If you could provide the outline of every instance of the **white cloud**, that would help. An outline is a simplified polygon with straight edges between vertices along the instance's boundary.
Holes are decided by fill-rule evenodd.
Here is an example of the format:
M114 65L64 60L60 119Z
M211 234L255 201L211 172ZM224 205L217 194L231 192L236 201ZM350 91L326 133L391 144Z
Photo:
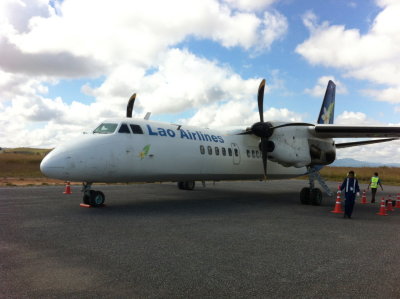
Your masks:
M215 62L200 58L185 50L172 49L166 52L158 61L158 68L152 73L147 74L144 69L127 65L116 68L99 87L92 87L86 84L82 89L86 94L96 97L96 102L89 105L76 102L69 104L62 98L51 99L45 97L46 87L39 82L21 75L14 75L22 82L17 81L10 103L3 111L0 125L7 128L8 138L3 138L3 142L9 142L8 146L17 146L37 144L41 142L53 146L65 135L71 136L70 129L80 133L88 127L92 129L101 119L124 116L128 98L135 92L138 94L134 110L134 116L142 117L143 112L150 111L156 114L180 112L194 108L199 109L199 113L207 110L210 105L220 106L220 102L236 102L237 116L232 118L232 113L218 112L224 118L220 120L227 124L235 124L239 122L248 125L254 122L247 122L249 115L256 115L255 108L257 88L261 79L243 79L226 66L222 66ZM60 128L64 125L65 129L54 132L51 139L47 139L48 135L45 131L51 128ZM11 133L17 128L9 124L15 121L21 124L28 124L24 127L18 127L18 133ZM40 128L31 129L33 123L48 123ZM248 114L242 114L245 108L249 110ZM33 134L25 134L28 130ZM222 107L228 108L222 103ZM193 122L197 122L195 116Z
M399 148L400 141L392 141L392 142L376 144L371 145L340 149L337 150L337 159L350 158L357 160L385 163L393 163L393 157L398 157L400 154L400 146ZM361 112L345 111L336 117L335 124L342 125L387 125L369 117L364 113ZM360 139L339 138L335 140L337 144L342 143L360 141Z
M277 2L277 0L222 0L225 2L230 6L237 9L248 11L250 11L254 10L254 11L262 9L268 6L269 6L275 2Z
M23 75L15 74L4 72L0 70L0 102L7 102L19 96L24 96L31 97L37 94L44 94L48 92L47 86L43 85L42 80L41 80Z
M222 104L214 104L200 108L193 117L187 120L182 120L182 122L190 125L203 127L216 128L234 126L241 126L245 128L260 120L259 119L259 115L256 107L256 100L250 100L238 101L233 100ZM302 121L302 116L285 108L280 109L274 108L270 108L264 112L264 119L267 121L277 120L282 121Z
M385 163L389 164L397 161L392 159L400 156L400 141L391 141L391 142L375 144L350 148L346 148L337 150L337 158L341 159L344 158L351 158L357 160L380 163L384 164ZM342 142L349 142L349 140L345 140L347 141Z
M318 24L316 15L311 12L306 13L303 17L303 22L310 32L310 37L305 41L296 47L296 52L301 55L309 62L314 65L320 65L337 68L343 71L345 76L351 77L363 80L367 80L373 83L380 84L384 86L380 91L383 95L377 98L382 101L395 102L393 98L400 86L398 78L400 77L400 57L398 54L400 51L400 1L381 0L376 3L382 7L382 11L377 15L371 27L366 34L362 34L359 29L348 29L342 25L331 25L326 22ZM376 97L377 92L367 91Z
M332 80L336 85L336 93L339 94L345 94L347 93L347 89L345 85L338 80L336 80L334 76L323 76L318 79L318 80L316 85L312 88L305 88L304 92L313 96L316 97L322 98L324 96L329 80Z
M342 114L338 115L335 119L335 124L344 125L384 125L376 120L369 118L365 113L359 112L345 111Z
M65 135L69 136L88 127L92 127L103 118L125 115L126 101L134 91L138 93L138 99L134 111L134 117L146 111L157 113L174 113L193 108L200 109L220 102L244 101L255 97L259 79L245 80L226 66L221 65L217 62L198 57L186 50L174 49L175 45L189 37L212 40L226 47L240 47L252 53L267 49L288 30L285 16L267 8L276 0L256 0L220 1L216 0L128 1L119 0L109 1L79 0L49 1L45 0L3 0L0 4L0 124L5 129L0 133L1 139L7 146L17 146L32 145L53 146ZM64 78L90 78L104 76L104 82L98 87L87 85L82 86L82 92L94 96L96 100L91 104L71 102L60 97L53 99L46 97L48 84L55 84ZM260 9L268 9L261 14Z
M381 90L371 89L367 89L362 91L365 95L369 96L379 101L388 102L393 104L397 104L400 103L400 86L396 87L392 87Z
M58 15L54 13L44 16L35 16L29 19L29 32L23 34L8 31L3 33L8 43L12 44L21 52L27 54L49 53L58 54L67 52L71 57L84 58L90 57L94 61L112 66L129 63L133 63L139 66L151 66L163 50L182 41L188 36L192 36L203 39L211 39L227 47L239 46L245 49L268 49L274 41L287 31L287 21L284 16L274 11L264 13L263 18L259 18L256 14L250 11L233 11L233 7L221 3L216 0L200 0L190 1L182 0L160 1L130 1L116 0L112 1L70 0L64 0L60 6Z
M101 86L95 89L85 89L92 95L96 96L99 102L112 102L122 108L133 91L138 94L136 108L157 113L174 113L207 105L221 101L244 99L255 96L260 79L251 79L245 80L236 74L228 67L206 59L197 57L186 50L173 49L166 52L162 57L160 56L158 69L154 73L147 75L139 69L127 66L118 68L107 78Z
M7 24L11 25L13 29L21 33L29 31L29 22L32 17L38 16L45 17L49 17L55 13L52 7L48 5L48 0L33 0L29 1L13 0L2 0L0 3L0 24L4 25Z

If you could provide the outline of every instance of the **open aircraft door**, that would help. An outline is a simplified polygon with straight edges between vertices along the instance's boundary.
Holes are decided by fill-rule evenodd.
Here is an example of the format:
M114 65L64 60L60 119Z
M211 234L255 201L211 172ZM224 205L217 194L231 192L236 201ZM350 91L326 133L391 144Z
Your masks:
M241 158L240 157L240 151L239 146L235 143L231 143L232 152L233 160L233 164L235 165L239 165L240 163Z

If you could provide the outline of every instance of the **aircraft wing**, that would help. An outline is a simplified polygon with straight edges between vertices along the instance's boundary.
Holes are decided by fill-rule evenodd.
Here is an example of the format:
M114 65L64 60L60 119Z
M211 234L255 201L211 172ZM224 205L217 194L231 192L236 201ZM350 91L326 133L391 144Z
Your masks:
M400 138L400 126L358 126L336 125L322 125L318 124L311 128L316 136L320 138L360 138L364 137L371 138Z

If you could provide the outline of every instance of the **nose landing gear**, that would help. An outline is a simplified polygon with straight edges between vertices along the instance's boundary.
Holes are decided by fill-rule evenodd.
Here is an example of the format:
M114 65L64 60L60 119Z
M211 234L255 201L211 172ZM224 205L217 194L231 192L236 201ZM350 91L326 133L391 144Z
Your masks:
M99 191L91 190L91 187L92 183L83 182L83 186L82 190L83 194L83 202L85 205L89 205L93 207L100 207L104 206L105 198L105 196L103 192Z
M195 181L181 181L177 183L178 188L184 190L193 190L195 186Z

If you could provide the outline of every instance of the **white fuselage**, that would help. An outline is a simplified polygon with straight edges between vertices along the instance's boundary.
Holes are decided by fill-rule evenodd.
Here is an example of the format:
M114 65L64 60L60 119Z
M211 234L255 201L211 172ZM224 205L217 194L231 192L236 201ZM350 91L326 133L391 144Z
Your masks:
M132 119L119 119L102 122L118 124L115 131L110 133L89 133L67 142L57 147L45 157L41 164L41 170L47 176L63 180L91 182L141 182L205 180L260 180L264 178L261 154L259 147L259 138L252 135L237 135L238 131L223 131L168 124L144 120ZM268 179L277 179L290 178L302 175L307 172L306 167L285 167L272 161L268 161L267 171ZM140 126L144 133L134 134L130 128L129 133L118 132L123 124Z

